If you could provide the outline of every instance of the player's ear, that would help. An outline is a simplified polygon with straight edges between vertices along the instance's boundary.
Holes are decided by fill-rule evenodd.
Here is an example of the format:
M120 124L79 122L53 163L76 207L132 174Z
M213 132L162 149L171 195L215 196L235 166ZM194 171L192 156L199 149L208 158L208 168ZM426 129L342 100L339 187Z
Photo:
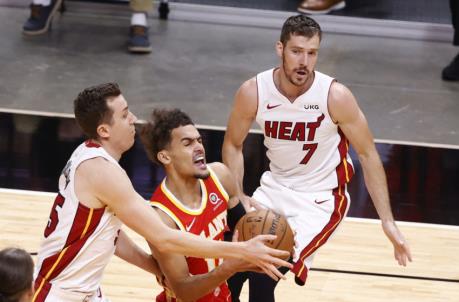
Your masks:
M104 138L108 138L110 135L109 128L107 124L103 123L98 126L96 130L99 137Z
M169 164L171 160L169 155L167 151L165 150L163 150L157 153L157 157L158 161L165 165Z
M282 58L283 50L284 47L281 41L277 41L275 47L277 55L281 58Z

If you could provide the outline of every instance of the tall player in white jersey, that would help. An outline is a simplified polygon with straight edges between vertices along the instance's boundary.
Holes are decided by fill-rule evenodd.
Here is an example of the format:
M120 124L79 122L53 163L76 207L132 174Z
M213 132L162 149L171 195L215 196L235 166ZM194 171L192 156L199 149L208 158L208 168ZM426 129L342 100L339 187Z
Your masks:
M356 151L363 168L366 185L381 220L384 232L394 246L394 256L400 265L405 265L411 258L409 247L394 221L391 210L385 174L366 120L351 92L347 88L330 77L315 70L321 39L321 28L315 21L307 16L300 15L288 18L283 25L280 38L276 45L276 51L281 61L280 66L263 72L243 83L236 94L223 145L223 160L237 178L241 197L247 210L253 207L269 208L286 216L290 225L296 232L296 245L293 271L297 284L304 285L315 253L330 237L346 214L350 201L346 186L353 174L353 165L348 153L349 141ZM243 143L254 119L264 132L264 142L270 162L270 170L263 174L260 185L251 198L244 195L242 184L244 169L242 149ZM256 273L237 274L229 280L233 301L237 301L243 283L248 277L250 301L274 301L274 289L277 284Z
M157 275L161 274L157 265L151 256L136 246L120 229L122 222L144 237L161 252L173 252L191 256L224 258L231 257L246 259L259 266L274 278L281 275L274 266L283 263L273 256L286 253L268 248L262 243L270 237L260 237L248 244L226 243L206 240L190 234L173 230L162 223L157 214L133 188L128 176L118 163L120 158L134 143L136 117L129 111L127 104L117 84L108 83L86 89L78 95L74 103L77 122L89 138L76 149L65 167L59 180L59 193L55 200L44 235L44 239L38 254L38 260L35 272L35 293L33 301L63 302L106 301L99 287L105 266L114 253L125 260Z

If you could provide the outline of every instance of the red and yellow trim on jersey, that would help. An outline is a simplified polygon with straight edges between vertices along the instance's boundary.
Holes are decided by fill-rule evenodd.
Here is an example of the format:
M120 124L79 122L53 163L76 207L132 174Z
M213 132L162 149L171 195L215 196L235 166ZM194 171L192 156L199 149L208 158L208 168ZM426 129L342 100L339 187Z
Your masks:
M201 215L206 207L207 201L207 191L206 187L204 183L201 179L199 179L199 183L201 187L202 196L201 199L201 204L200 208L196 209L192 209L187 207L178 199L174 196L172 192L170 192L166 185L166 177L162 182L160 188L164 195L179 209L185 213L192 215Z
M207 167L210 173L210 177L211 177L215 185L226 201L230 200L229 199L229 195L224 188L217 176L214 172L210 167L209 164Z
M180 229L182 231L186 231L186 229L185 227L179 218L167 207L160 202L156 201L150 201L150 205L154 207L158 208L161 210L173 220Z
M329 221L318 235L316 235L312 241L305 247L301 253L298 261L294 265L292 272L304 283L307 277L308 270L304 263L305 259L311 255L320 247L325 244L333 232L337 227L344 217L347 209L348 201L345 192L345 185L337 187L333 190L333 194L335 198L335 209L332 214Z
M44 301L51 285L48 283L59 275L75 257L97 227L106 208L98 209L88 208L80 203L78 208L64 247L58 254L55 254L47 258L43 261L35 283L36 291L32 300L34 302Z
M338 181L338 186L348 183L351 179L354 174L354 170L352 165L347 161L347 157L349 149L349 143L343 132L338 127L338 133L341 139L338 146L338 149L341 160L340 164L337 166L336 170Z

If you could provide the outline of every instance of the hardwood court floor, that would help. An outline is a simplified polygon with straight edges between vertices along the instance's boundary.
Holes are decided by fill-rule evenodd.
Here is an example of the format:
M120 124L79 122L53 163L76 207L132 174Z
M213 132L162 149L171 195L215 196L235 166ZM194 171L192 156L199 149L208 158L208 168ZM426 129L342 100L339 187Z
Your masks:
M296 286L290 273L287 281L281 281L276 291L277 301L321 301L325 302L350 301L401 301L405 302L434 301L459 301L459 227L408 223L399 223L400 227L407 237L411 245L414 261L405 268L399 267L393 259L390 243L386 240L377 221L360 219L346 219L340 230L315 258L314 269L310 273L307 284L303 287ZM9 246L19 246L33 253L38 249L53 200L53 194L7 190L0 190L0 249ZM154 297L160 290L153 276L125 263L114 256L106 271L102 288L105 294L114 302L154 301ZM142 238L128 231L139 245L147 248ZM244 288L241 301L247 301L247 289Z

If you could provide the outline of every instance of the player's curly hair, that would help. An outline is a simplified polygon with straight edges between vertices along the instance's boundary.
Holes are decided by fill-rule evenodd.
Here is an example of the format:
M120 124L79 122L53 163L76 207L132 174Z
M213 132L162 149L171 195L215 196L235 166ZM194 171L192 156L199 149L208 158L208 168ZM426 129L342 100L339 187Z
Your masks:
M107 100L110 98L119 96L121 93L120 89L117 83L106 83L87 88L80 92L74 102L74 112L77 122L82 130L88 138L92 138L94 139L98 137L97 128L101 123L110 123L114 112L108 107Z
M142 126L140 133L140 137L149 159L153 162L159 165L163 164L158 160L157 155L158 153L168 147L171 141L171 134L173 130L181 126L194 125L194 124L190 117L185 113L178 109L154 109L151 115L151 118L149 122Z
M292 35L296 35L303 36L310 38L317 34L319 35L320 40L322 36L322 31L319 24L313 19L307 16L303 15L295 15L297 16L292 16L287 19L284 23L281 31L280 40L284 46L285 46L288 41Z

